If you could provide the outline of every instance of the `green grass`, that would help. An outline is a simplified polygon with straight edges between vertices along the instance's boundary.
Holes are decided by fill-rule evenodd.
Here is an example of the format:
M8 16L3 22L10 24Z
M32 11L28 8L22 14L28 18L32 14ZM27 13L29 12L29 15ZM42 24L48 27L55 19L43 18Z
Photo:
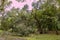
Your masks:
M16 36L6 35L6 37L2 38L4 37L0 37L1 38L3 39L6 38L6 40L17 40L15 39L19 40L23 39L22 40L24 39L25 40L25 39L30 40L60 40L60 35L50 34L41 34L35 35L37 34L33 34L28 37L22 37ZM2 32L1 30L0 32Z
M43 34L41 35L34 35L30 37L27 37L27 40L60 40L60 35L53 35L47 34Z

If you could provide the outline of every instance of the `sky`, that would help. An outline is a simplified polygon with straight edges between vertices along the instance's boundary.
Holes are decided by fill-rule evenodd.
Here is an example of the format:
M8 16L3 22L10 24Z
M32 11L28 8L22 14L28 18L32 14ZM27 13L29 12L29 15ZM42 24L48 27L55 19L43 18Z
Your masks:
M32 2L35 2L39 0L26 0L23 2L19 2L15 0L8 0L13 2L12 3L9 7L6 8L7 11L12 9L13 7L16 8L22 9L24 6L25 5L27 4L29 6L28 9L28 10L32 10L33 6L32 8Z

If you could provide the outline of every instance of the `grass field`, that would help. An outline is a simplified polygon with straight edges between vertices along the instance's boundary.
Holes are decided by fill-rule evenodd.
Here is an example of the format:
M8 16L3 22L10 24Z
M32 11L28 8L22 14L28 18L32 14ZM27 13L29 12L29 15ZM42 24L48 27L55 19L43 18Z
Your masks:
M3 39L8 40L60 40L60 35L56 35L48 34L40 34L38 35L32 35L28 37L24 37L12 36L8 36L4 38L5 37L0 37L2 40L5 40Z
M41 35L34 35L30 37L27 37L27 40L60 40L60 35L56 35L48 34L43 34Z

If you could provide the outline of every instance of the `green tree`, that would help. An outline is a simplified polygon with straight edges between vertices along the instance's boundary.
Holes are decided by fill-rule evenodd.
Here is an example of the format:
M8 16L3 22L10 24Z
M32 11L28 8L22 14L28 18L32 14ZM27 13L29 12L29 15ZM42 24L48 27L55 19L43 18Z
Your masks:
M5 11L6 4L8 7L8 2L9 4L8 0L1 0L0 12L1 16L2 14L1 19L1 28L6 31L8 29L4 29L8 27L4 27L7 26L4 24L5 20L4 22L6 12ZM4 26L4 25L5 25L6 26Z
M51 3L48 1L46 2L42 5L41 4L41 9L37 10L38 9L33 10L33 12L32 13L35 19L37 24L38 30L40 33L45 33L47 29L48 30L55 30L58 35L57 31L58 29L57 25L58 19L58 18L56 14L57 14L57 8L54 3L53 5L51 0Z

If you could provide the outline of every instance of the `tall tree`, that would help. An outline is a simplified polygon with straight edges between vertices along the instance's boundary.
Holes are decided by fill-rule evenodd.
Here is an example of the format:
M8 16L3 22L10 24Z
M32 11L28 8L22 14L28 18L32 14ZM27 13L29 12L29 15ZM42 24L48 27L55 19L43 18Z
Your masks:
M38 30L40 33L43 33L43 31L45 32L46 28L51 30L51 29L55 29L56 32L58 34L57 30L58 30L57 23L58 22L58 19L56 14L57 14L57 7L55 6L54 1L47 0L45 3L40 6L42 8L38 10L38 9L33 10L33 13L34 15L33 15L37 23ZM52 28L50 29L50 28ZM51 3L50 3L51 2Z
M2 14L1 19L1 28L4 30L6 30L4 26L4 22L5 14L6 14L5 10L6 4L8 7L7 3L8 5L8 0L1 0L0 12L1 16Z

